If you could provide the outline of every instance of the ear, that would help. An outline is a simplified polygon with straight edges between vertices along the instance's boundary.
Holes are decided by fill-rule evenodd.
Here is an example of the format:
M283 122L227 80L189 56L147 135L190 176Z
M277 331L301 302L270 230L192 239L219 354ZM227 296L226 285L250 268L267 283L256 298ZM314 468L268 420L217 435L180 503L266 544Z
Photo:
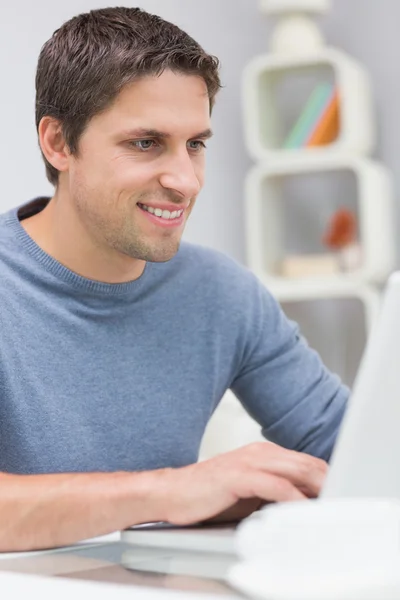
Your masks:
M62 132L61 123L56 119L49 116L45 116L40 121L38 129L39 141L41 149L48 162L59 171L62 172L67 171L69 166L69 158L70 154Z

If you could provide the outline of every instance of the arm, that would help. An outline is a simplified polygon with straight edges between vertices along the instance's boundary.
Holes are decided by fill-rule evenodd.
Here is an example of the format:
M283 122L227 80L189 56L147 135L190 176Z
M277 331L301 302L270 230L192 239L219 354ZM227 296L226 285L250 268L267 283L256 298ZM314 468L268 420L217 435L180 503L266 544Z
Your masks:
M326 464L319 459L284 449L269 442L250 445L203 462L179 468L133 473L22 475L0 474L0 552L42 549L73 544L80 540L120 530L134 524L155 521L165 521L181 525L196 523L214 518L237 519L245 517L265 501L301 500L318 494L326 473Z
M240 365L231 386L233 391L253 418L261 424L263 434L267 439L294 450L304 452L329 460L349 395L349 389L340 383L340 379L324 366L318 354L310 348L300 335L296 324L288 320L276 301L254 276L247 275L246 320L242 333L244 339Z
M99 473L32 475L16 475L0 473L0 552L40 549L72 544L80 540L113 532L137 523L152 520L158 520L157 508L148 506L155 480L159 478L160 471L138 473Z

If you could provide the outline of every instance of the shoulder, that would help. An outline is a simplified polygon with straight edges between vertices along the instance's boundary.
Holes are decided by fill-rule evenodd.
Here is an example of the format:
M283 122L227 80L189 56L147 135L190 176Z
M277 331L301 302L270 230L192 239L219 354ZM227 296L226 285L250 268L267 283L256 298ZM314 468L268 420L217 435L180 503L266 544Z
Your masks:
M7 211L0 214L0 229L3 233L4 232L9 230L10 223L12 223L12 221L16 219L17 211L16 207L12 209Z
M179 266L185 270L195 271L200 278L210 278L214 282L223 285L241 285L246 284L256 276L246 267L236 260L220 251L207 247L182 241L180 249L176 257Z
M15 243L15 234L17 227L18 220L17 215L17 209L13 209L8 211L0 214L0 253L2 256L6 256L12 252L13 247Z
M182 276L186 272L191 280L192 284L196 284L207 296L212 297L213 303L219 302L226 307L230 306L234 309L243 310L247 309L251 311L269 308L268 305L275 304L275 301L266 287L250 269L231 257L217 250L199 245L183 242L176 257L176 265Z
M262 281L248 268L221 252L200 246L185 243L176 257L185 281L184 288L185 297L190 298L190 305L196 313L204 315L214 323L214 332L222 332L223 338L230 348L235 348L236 355L241 360L250 355L260 339L261 345L266 344L270 347L278 347L286 340L295 338L295 328L288 321L279 303ZM183 279L177 276L176 284Z

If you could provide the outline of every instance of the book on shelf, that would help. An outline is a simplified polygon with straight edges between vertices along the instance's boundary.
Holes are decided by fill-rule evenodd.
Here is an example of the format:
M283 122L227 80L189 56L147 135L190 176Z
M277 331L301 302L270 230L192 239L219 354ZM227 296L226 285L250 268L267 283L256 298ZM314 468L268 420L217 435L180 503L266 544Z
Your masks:
M338 90L334 89L330 98L330 100L315 126L306 143L307 148L320 145L326 145L333 142L338 136L340 126L339 117L340 119L339 110L339 97Z
M339 129L339 105L337 88L333 84L326 82L321 82L313 90L304 108L283 144L283 149L296 149L318 145L327 144L333 141L337 136Z

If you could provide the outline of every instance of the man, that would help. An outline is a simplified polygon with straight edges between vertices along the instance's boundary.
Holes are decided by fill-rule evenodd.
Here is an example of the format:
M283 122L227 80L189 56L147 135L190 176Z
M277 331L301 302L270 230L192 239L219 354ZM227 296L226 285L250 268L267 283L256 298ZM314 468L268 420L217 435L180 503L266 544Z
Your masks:
M101 9L75 17L63 25L41 49L36 78L36 123L48 179L55 185L54 197L37 199L0 217L1 335L0 358L0 551L25 550L63 545L142 522L163 520L178 524L243 517L266 501L294 500L318 496L349 391L322 364L256 277L248 270L215 251L180 242L183 230L203 184L206 140L211 136L210 113L219 87L218 62L179 28L137 8ZM201 463L196 462L204 428L226 389L232 389L252 416L259 421L269 442L254 444Z

